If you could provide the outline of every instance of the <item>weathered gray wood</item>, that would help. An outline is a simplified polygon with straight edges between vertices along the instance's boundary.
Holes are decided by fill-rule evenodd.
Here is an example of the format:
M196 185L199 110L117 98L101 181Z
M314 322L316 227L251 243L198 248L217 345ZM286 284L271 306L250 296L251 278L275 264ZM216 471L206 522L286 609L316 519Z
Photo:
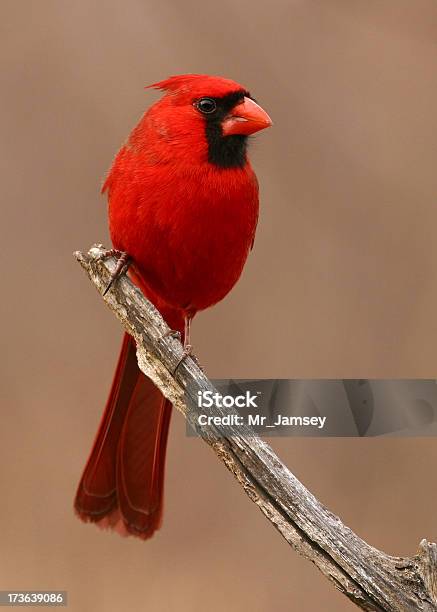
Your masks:
M422 540L417 555L410 558L392 557L370 546L343 524L340 519L324 507L281 462L269 446L247 427L239 427L235 435L225 437L215 426L198 426L197 416L206 409L197 410L195 400L198 391L215 390L205 375L191 358L186 359L177 370L176 377L172 373L182 354L183 349L179 341L165 334L169 330L159 313L126 276L119 279L103 299L119 319L126 330L136 339L139 368L151 378L164 394L195 428L198 434L206 441L235 477L249 497L295 550L314 563L327 578L354 603L364 610L403 612L414 610L428 612L437 610L437 546ZM86 254L76 251L75 256L101 294L116 263L113 258L97 261L104 249L101 245L96 245ZM214 408L214 415L232 414L232 409Z

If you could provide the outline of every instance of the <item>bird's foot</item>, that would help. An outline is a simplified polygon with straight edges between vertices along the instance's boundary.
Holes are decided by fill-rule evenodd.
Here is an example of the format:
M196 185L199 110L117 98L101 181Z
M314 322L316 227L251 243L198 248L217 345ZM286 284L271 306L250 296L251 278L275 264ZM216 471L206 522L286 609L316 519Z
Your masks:
M175 376L179 367L189 356L193 356L192 353L192 349L193 349L192 345L185 345L184 348L183 353L181 357L176 365L173 372L173 376Z
M195 363L203 373L204 369L203 368L200 364L197 357L196 356L193 352L193 346L188 344L184 346L183 354L176 365L173 372L173 376L175 376L179 367L187 358L187 357L191 357Z
M162 339L166 339L166 338L170 337L179 341L181 341L181 332L176 330L170 329L169 329L162 335Z
M117 264L115 270L111 273L109 281L102 295L105 296L112 286L115 281L127 271L131 262L131 258L126 252L115 249L109 249L102 252L96 257L96 261L101 261L109 257L113 257L117 259Z

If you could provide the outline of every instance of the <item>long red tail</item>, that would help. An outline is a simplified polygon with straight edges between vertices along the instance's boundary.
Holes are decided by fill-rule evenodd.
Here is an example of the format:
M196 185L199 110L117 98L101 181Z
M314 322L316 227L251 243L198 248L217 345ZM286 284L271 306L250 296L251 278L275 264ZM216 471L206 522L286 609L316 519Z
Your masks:
M117 367L109 397L94 444L79 485L75 500L75 510L82 520L114 529L123 535L131 534L144 539L149 538L160 525L162 514L164 469L167 437L171 414L171 405L152 382L140 372L137 364L134 341L129 335L125 334Z

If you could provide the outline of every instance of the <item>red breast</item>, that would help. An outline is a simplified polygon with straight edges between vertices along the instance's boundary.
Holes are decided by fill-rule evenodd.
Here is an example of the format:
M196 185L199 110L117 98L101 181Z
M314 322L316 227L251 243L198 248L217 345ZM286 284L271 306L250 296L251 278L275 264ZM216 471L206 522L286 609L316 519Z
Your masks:
M248 135L271 125L269 116L252 98L245 88L232 80L201 75L181 75L151 86L164 90L166 94L146 112L116 157L103 188L109 192L110 231L114 247L128 252L132 257L147 295L156 305L165 304L180 311L194 313L219 301L227 294L238 279L254 239L258 215L258 187L256 177L247 158Z

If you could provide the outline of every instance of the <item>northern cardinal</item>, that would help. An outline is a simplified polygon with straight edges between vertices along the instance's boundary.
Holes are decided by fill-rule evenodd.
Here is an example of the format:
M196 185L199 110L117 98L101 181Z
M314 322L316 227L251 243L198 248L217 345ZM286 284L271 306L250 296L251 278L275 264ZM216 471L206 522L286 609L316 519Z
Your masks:
M173 77L150 86L164 91L165 95L145 113L117 155L101 190L108 193L110 233L114 249L110 252L120 257L119 272L128 259L132 262L130 274L146 296L158 309L171 328L180 332L186 348L189 343L190 322L197 311L205 309L223 299L239 278L254 239L258 216L258 182L246 155L249 135L271 125L270 117L254 100L246 89L232 80L212 76L188 74ZM137 367L134 339L125 334L110 394L92 450L80 481L75 500L75 510L82 520L115 529L122 534L148 539L161 524L165 452L172 405Z

